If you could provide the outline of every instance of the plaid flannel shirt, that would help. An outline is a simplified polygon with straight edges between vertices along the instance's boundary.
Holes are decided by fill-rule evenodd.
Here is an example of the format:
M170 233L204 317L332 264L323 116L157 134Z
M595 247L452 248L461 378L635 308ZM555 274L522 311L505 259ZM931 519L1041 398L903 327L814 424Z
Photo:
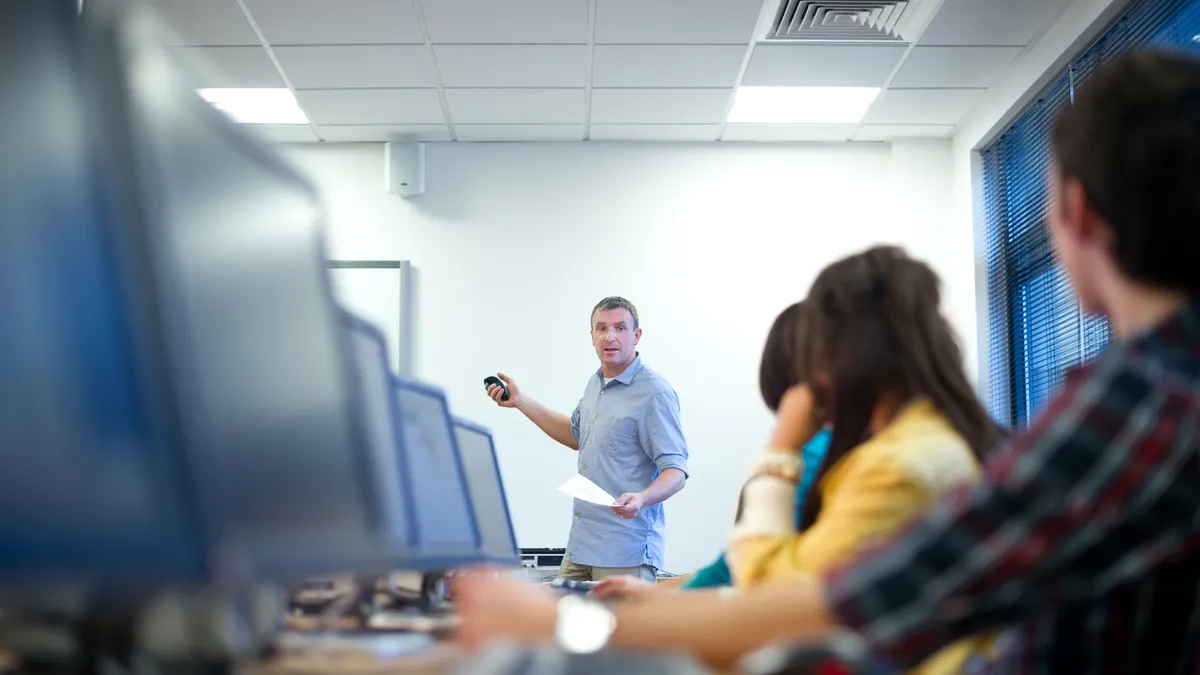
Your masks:
M1200 466L1197 455L1200 438L1200 305L1191 304L1150 332L1131 341L1111 344L1093 365L1076 372L1032 427L992 455L981 483L956 490L900 535L825 578L827 598L842 624L860 633L880 656L907 668L955 639L993 629L1008 629L984 672L1086 675L1092 673L1200 673Z

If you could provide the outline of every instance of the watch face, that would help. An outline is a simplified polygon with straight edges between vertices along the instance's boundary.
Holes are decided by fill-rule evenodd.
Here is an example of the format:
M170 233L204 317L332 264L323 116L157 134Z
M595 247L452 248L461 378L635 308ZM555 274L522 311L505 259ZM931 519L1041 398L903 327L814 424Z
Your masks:
M575 653L590 653L598 651L606 645L615 627L615 619L610 611L600 605L577 598L569 596L560 602L557 632L560 645L567 651Z

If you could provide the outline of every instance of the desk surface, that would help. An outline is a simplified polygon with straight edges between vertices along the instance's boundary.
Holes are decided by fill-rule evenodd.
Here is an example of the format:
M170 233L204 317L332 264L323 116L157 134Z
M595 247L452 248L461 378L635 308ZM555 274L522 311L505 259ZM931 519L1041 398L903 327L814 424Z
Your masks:
M337 651L332 650L306 651L300 650L283 654L268 661L247 664L246 672L261 675L379 675L388 674L397 675L446 673L455 670L463 658L463 653L456 643L449 641L440 641L428 650L397 656L382 656L368 652L355 650Z
M324 618L291 616L286 620L285 631L277 641L282 653L270 660L249 665L251 670L262 673L371 675L375 673L443 673L454 669L463 657L463 651L447 633L435 634L433 626L426 626L411 637L391 631L364 631L356 620L344 617ZM420 626L424 623L419 615L396 617L395 624ZM432 646L411 648L414 640L418 643L427 639L432 641Z

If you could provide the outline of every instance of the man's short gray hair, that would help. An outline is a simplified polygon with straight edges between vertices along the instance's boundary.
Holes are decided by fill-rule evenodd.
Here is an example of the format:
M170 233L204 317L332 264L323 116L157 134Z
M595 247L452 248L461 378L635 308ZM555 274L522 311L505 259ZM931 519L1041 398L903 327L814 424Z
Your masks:
M595 313L601 311L607 311L619 309L624 309L628 311L632 317L634 330L639 329L639 318L637 310L633 304L625 298L618 296L611 296L603 299L596 304L591 313L590 320L594 318Z

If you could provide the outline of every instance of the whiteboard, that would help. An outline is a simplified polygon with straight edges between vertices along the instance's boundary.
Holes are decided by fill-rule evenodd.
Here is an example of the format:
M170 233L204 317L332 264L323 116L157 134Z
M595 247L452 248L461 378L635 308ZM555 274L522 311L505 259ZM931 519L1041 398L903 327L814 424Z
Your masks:
M394 374L411 375L411 271L408 261L329 261L328 266L335 299L342 307L377 326L387 339L389 364Z

